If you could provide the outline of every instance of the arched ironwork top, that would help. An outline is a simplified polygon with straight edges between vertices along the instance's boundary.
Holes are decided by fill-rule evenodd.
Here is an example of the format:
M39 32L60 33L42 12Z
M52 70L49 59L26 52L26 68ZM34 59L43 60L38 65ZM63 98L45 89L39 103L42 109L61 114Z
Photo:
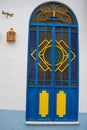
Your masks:
M77 20L75 15L71 9L64 4L57 2L47 2L45 3L44 3L37 7L33 12L30 19L30 22L39 23L56 23L71 24L77 24Z

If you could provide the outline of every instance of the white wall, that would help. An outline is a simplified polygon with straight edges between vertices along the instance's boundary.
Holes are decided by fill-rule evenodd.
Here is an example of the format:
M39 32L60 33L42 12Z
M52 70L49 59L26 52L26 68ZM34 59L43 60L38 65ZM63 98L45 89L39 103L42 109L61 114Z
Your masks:
M35 7L40 4L48 0L0 0L0 109L10 109L21 110L25 110L26 94L26 74L27 68L26 70L27 62L27 47L28 41L27 43L28 35L28 23L30 15ZM87 87L86 83L87 77L87 58L86 60L87 52L87 38L86 40L87 27L86 22L87 24L87 14L86 16L87 8L87 0L58 0L68 5L75 13L78 19L79 25L79 34L80 54L80 112L87 112L87 101L86 103L87 95ZM14 44L10 44L6 42L6 32L12 27L13 27L17 34L16 42ZM1 14L2 10L8 11L14 13L14 17L6 19L6 17Z

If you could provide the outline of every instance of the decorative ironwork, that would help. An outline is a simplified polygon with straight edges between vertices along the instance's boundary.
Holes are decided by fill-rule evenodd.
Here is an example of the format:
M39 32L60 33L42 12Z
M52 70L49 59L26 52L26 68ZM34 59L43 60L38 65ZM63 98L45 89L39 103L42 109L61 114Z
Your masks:
M55 72L58 71L62 72L67 68L69 64L68 63L69 54L68 53L68 48L69 48L67 43L64 42L66 41L61 40L59 41L55 40L56 44L56 46L55 46L57 51L55 52L57 52L56 57L60 60L56 60L55 67ZM39 61L38 65L40 66L43 71L47 71L48 70L52 71L51 66L52 66L51 62L52 58L52 55L51 54L49 58L51 58L50 60L47 60L46 54L49 47L50 49L52 46L52 40L49 41L45 39L45 40L42 41L39 46L39 50L38 55ZM75 59L76 55L75 54L72 50L70 50L71 56L71 62ZM31 54L32 57L35 61L36 59L36 48ZM43 46L42 50L41 48L40 50L41 46ZM49 56L48 53L47 55ZM52 53L51 51L50 53Z
M33 16L31 19L32 22L49 22L47 23L53 22L58 23L73 24L71 23L75 24L76 21L74 17L74 21L73 18L72 14L71 14L69 9L64 5L63 4L59 4L57 3L56 5L52 3L48 3L50 4L45 4L39 7L37 11L33 13L35 14L31 15Z

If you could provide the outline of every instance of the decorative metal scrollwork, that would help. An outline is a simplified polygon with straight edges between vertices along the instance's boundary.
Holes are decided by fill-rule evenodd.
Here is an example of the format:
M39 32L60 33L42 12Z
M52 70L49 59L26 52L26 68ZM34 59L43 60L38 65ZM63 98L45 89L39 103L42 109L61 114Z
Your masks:
M71 13L70 12L70 11L66 6L62 4L57 4L59 3L55 4L56 5L49 3L51 4L47 3L49 4L44 4L38 8L39 9L35 12L34 13L34 14L31 20L33 22L44 22L53 23L51 22L60 23L70 24L74 23L74 25L76 21L74 20L73 22L73 17Z
M38 48L39 47L38 57L39 61L38 66L39 64L39 66L44 72L50 70L48 71L52 71L52 67L51 69L52 63L51 64L52 58L52 40L48 41L49 40L45 39L39 44ZM55 68L55 72L59 71L62 72L67 68L69 64L68 65L68 60L69 56L68 51L69 46L68 45L65 41L61 40L59 41L55 40L56 44L55 48L56 50L56 59ZM71 58L71 62L76 58L76 54L71 50L70 49ZM31 56L36 62L36 49L32 51ZM42 45L42 49L41 47Z

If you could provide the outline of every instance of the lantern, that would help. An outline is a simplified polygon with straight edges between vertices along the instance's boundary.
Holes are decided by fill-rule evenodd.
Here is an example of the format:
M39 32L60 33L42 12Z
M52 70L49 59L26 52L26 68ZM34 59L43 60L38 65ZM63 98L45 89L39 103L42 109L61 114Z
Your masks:
M16 40L16 33L13 28L9 28L11 29L7 32L7 42L15 42Z

